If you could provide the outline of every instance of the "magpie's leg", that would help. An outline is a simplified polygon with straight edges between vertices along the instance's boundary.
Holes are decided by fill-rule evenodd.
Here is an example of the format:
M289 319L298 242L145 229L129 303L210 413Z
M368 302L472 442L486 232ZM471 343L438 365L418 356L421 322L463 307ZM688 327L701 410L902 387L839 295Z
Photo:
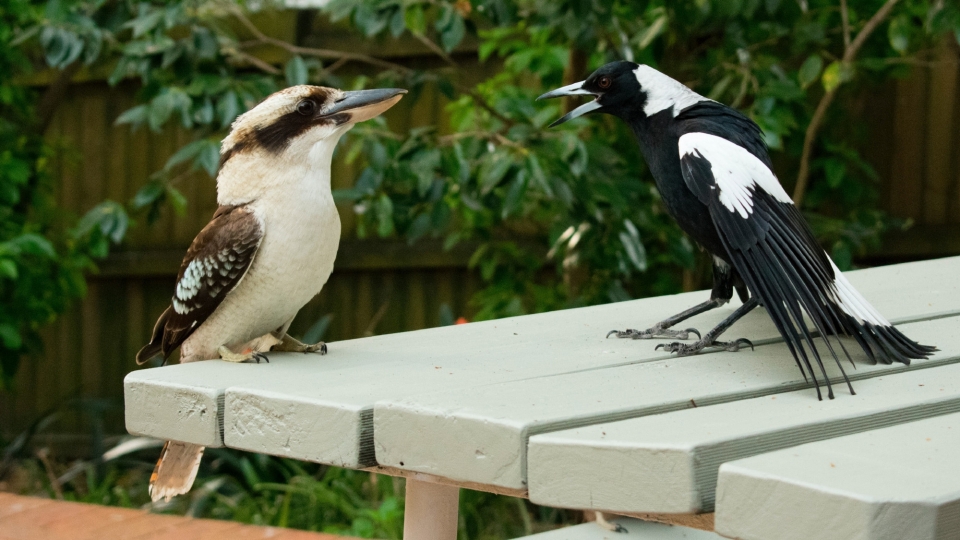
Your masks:
M662 348L667 352L675 352L682 356L695 354L707 348L718 348L728 351L737 351L748 346L753 349L753 344L749 340L742 338L729 342L716 341L717 338L738 320L758 306L758 301L756 297L751 297L728 317L704 335L702 339L690 344L675 342L658 345L656 349Z
M619 330L611 330L606 336L615 335L619 338L644 339L660 338L689 339L691 334L696 334L698 339L702 339L700 332L693 328L682 330L668 330L673 326L689 318L719 307L727 303L732 298L734 286L737 286L740 293L740 278L733 269L720 258L715 257L713 268L713 288L710 299L658 323L649 329L641 331L635 329ZM741 299L746 300L742 295Z
M635 329L615 330L610 331L607 336L615 335L619 338L643 339L662 338L689 339L689 334L696 334L700 339L701 333L693 328L682 330L668 330L672 326L689 318L713 309L722 305L729 301L716 298L711 299L686 310L678 314L659 322L649 329L641 331Z

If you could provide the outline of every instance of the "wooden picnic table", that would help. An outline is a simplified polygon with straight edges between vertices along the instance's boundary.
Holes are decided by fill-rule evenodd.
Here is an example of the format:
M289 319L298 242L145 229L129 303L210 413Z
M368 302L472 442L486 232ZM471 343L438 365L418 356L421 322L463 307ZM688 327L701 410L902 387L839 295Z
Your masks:
M728 331L729 337L746 337L756 345L756 351L716 352L681 358L655 350L656 340L604 339L608 329L643 328L705 299L705 291L332 343L327 356L270 353L270 364L195 363L132 372L125 380L126 420L130 433L218 447L222 446L407 477L405 539L455 539L459 487L527 497L538 504L612 512L712 530L715 506L718 532L734 538L849 538L849 526L863 539L893 538L868 517L896 506L901 514L914 516L914 538L960 538L960 477L940 473L960 470L960 444L942 444L937 451L914 455L914 447L906 444L879 453L870 450L905 429L955 417L960 408L960 318L960 257L850 272L847 278L888 318L915 340L940 347L939 353L910 365L872 365L851 339L846 343L857 367L846 367L858 395L837 384L835 400L817 400L763 309L757 309ZM898 468L943 478L937 485L915 482L904 497L858 477L880 460L884 471ZM846 448L863 453L862 462L835 460L840 480L819 473L817 459ZM815 511L793 511L833 506L860 513L835 532ZM730 313L735 304L690 319L689 325L706 331ZM802 463L791 457L794 449L815 455ZM960 431L956 421L930 432ZM759 506L756 491L772 494ZM795 530L815 530L817 535L797 536ZM827 365L836 383L840 371Z

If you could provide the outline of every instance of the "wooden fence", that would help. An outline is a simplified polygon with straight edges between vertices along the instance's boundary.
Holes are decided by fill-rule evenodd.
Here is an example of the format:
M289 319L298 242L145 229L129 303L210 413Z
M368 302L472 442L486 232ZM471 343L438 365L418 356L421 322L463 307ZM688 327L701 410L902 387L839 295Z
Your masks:
M134 367L133 356L148 337L156 317L167 306L183 251L216 208L214 181L200 172L179 184L189 202L185 216L164 213L157 225L134 227L124 247L101 265L101 272L91 278L88 296L45 332L46 354L23 362L15 393L0 394L0 433L15 434L44 411L70 402L58 431L81 433L90 430L92 410L101 410L106 432L122 432L122 377ZM960 76L956 43L944 46L939 61L915 68L913 76L891 84L858 102L851 114L869 124L870 140L863 151L883 177L883 206L895 216L914 219L915 228L892 236L877 259L900 260L960 254ZM337 340L439 325L441 304L448 305L454 315L469 314L468 300L479 285L478 277L467 269L468 247L444 253L438 243L422 242L412 247L403 242L356 241L352 210L343 206L344 238L335 272L321 294L302 311L293 327L293 334L302 333L323 315L333 315L327 338ZM112 88L97 80L75 85L51 127L50 138L65 148L59 163L58 195L64 210L79 215L104 199L128 202L151 173L160 169L176 148L189 141L190 134L173 128L160 133L113 126L113 119L133 104L135 87L127 84ZM415 103L403 102L387 115L395 130L411 127L410 122L433 124L444 114L442 97L430 90ZM340 162L335 166L334 187L348 187L356 174ZM473 79L492 69L466 56ZM409 63L425 62L410 52ZM404 54L404 47L391 47L393 53Z

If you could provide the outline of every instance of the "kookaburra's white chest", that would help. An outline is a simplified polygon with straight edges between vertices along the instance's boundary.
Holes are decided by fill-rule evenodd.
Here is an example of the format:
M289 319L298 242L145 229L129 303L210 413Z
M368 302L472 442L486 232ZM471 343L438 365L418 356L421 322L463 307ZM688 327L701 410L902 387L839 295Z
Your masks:
M223 177L218 181L218 202L222 205L245 204L260 221L263 232L262 240L250 267L240 282L224 299L222 304L183 344L181 361L192 361L217 357L217 347L224 345L236 350L252 340L288 325L302 307L320 292L332 272L341 234L341 225L330 187L330 155L336 140L302 153L310 157L300 162L274 160L232 159L221 173L242 175L242 183Z

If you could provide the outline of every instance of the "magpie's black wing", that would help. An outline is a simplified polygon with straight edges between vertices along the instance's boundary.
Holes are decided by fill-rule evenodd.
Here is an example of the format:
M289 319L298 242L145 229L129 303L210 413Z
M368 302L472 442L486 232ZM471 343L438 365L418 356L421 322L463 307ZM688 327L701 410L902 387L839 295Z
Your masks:
M155 327L151 341L137 355L137 362L141 364L154 357L161 355L165 358L182 343L211 315L224 299L240 282L253 261L263 237L263 227L259 218L247 206L220 206L209 223L201 230L187 251L178 274L176 288L171 304L160 317Z
M710 215L736 269L752 293L762 302L788 346L805 377L809 374L820 389L811 361L812 356L827 384L830 398L833 393L819 354L803 318L807 314L821 336L846 334L855 338L871 359L887 363L898 361L908 364L912 358L924 358L933 352L933 347L923 346L907 338L878 313L852 286L820 247L802 216L771 170L765 148L756 128L755 140L731 142L718 128L702 131L686 131L679 139L681 169L686 184L709 209ZM830 341L824 340L839 367L839 358Z

